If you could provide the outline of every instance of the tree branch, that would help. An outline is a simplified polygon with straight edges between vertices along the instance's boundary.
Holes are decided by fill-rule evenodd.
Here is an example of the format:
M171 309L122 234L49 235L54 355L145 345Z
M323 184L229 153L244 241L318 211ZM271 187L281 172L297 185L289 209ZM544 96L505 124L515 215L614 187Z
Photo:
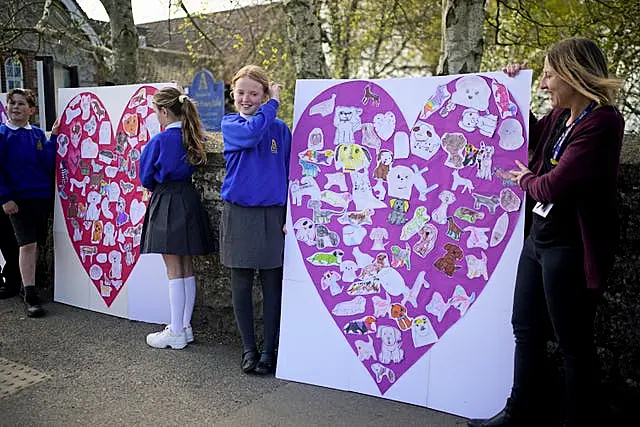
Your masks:
M216 50L218 54L222 56L223 54L222 50L218 47L216 43L205 33L185 6L183 1L179 1L178 5L186 15L187 18L194 27L211 46Z
M53 2L53 0L46 0L44 5L43 7L43 11L41 16L35 27L38 29L39 28L43 28L44 25L48 19L50 13L50 9Z
M93 44L88 40L70 34L62 30L48 27L47 24L53 0L46 0L44 5L42 14L39 20L36 24L34 28L10 29L4 28L3 31L17 31L23 34L26 33L37 33L42 37L54 40L59 40L63 39L72 43L83 50L95 53L104 56L112 56L113 52L109 49L102 46L97 46Z

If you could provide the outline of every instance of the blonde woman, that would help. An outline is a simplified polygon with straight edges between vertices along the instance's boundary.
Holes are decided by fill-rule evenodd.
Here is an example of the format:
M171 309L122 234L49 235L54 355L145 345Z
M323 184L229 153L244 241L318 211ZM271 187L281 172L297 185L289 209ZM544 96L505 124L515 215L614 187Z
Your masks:
M614 105L614 98L620 82L609 76L604 55L593 41L582 38L571 38L557 43L547 52L540 88L548 93L553 110L531 126L530 147L534 152L528 168L517 161L517 169L511 171L512 178L533 200L531 231L525 241L518 267L515 289L512 321L516 343L513 387L505 409L491 419L469 421L470 426L499 426L552 425L549 403L542 400L548 395L542 375L546 344L546 327L550 323L564 360L566 404L566 425L595 426L597 401L594 377L595 349L593 339L596 303L605 288L607 277L613 263L617 237L616 185L624 126L624 120ZM523 67L510 65L504 71L512 77Z

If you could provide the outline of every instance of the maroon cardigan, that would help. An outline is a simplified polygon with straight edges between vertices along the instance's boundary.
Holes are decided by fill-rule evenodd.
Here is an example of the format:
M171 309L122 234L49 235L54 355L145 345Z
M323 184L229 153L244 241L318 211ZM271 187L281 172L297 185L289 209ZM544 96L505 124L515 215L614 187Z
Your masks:
M566 148L559 161L558 165L548 173L543 173L543 153L545 144L563 110L555 109L538 121L533 120L530 127L530 147L535 150L530 162L529 168L533 173L522 177L520 185L535 201L546 203L561 200L575 203L584 249L584 267L588 288L604 290L607 278L614 261L614 254L619 235L617 211L617 180L624 127L624 119L615 107L604 106L595 109L575 126L565 143Z

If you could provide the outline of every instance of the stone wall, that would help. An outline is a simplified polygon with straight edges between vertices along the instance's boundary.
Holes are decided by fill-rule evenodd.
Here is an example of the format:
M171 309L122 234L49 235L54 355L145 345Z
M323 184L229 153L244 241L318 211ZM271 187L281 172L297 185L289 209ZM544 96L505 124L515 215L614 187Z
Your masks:
M616 262L604 300L599 308L596 320L596 339L602 376L610 406L629 410L640 401L640 218L638 214L640 210L640 136L627 136L623 149L619 182L620 245L616 254Z
M138 48L139 59L138 74L138 82L154 83L165 82L175 82L183 86L190 85L193 77L198 70L203 69L210 69L214 64L211 63L212 59L207 57L191 55L187 53L153 48Z
M621 243L616 255L616 261L609 288L599 309L596 321L596 341L598 349L601 375L606 393L606 405L625 413L640 400L640 219L637 214L640 210L640 137L627 137L623 151L619 188L620 208L618 213L621 224ZM220 265L217 250L214 255L196 258L198 286L194 324L201 330L205 328L222 340L238 340L231 300L229 270ZM217 242L219 221L222 205L219 192L224 175L224 160L220 151L220 134L210 134L208 149L208 164L199 170L195 176L196 185L203 195L205 209L209 214L215 240ZM53 259L51 244L44 253L39 269L40 282L52 289ZM256 309L256 323L260 325L261 311L261 299L257 285L254 290L254 301ZM555 346L550 345L550 352L553 360L560 366L560 358ZM255 331L261 334L261 327Z

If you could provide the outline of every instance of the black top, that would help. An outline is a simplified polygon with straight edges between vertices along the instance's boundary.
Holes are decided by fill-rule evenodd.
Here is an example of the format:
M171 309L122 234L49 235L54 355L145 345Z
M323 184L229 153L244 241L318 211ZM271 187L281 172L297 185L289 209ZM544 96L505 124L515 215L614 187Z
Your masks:
M537 245L544 246L574 246L582 249L581 236L578 220L576 205L572 200L563 199L555 202L545 218L533 212L532 217L531 235ZM554 167L551 162L555 143L561 136L566 127L566 122L570 116L570 110L566 109L558 118L555 123L552 131L544 144L543 165L542 170L543 174L550 172ZM562 155L562 152L566 149L565 145L559 155L560 159Z

